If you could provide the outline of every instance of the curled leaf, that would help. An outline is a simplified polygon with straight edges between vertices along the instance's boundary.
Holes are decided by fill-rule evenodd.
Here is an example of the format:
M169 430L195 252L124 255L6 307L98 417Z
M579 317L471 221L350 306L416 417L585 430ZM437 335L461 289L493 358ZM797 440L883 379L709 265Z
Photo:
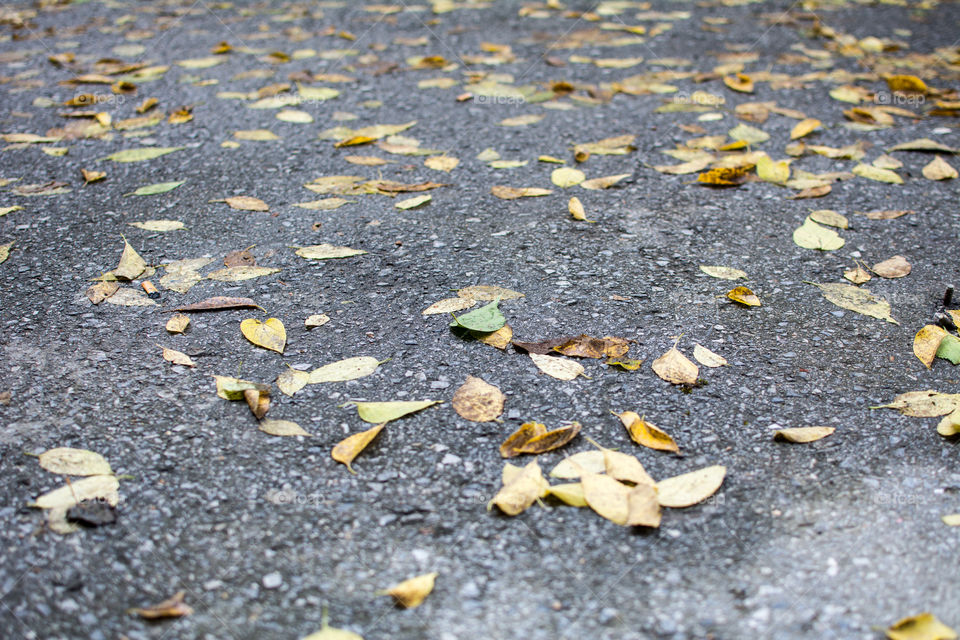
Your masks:
M414 608L420 605L433 590L436 578L439 573L433 572L403 581L383 592L382 595L388 595L393 597L399 606L406 608Z
M671 436L636 413L631 411L626 411L619 414L615 413L620 419L634 442L645 447L657 450L679 453L679 448Z

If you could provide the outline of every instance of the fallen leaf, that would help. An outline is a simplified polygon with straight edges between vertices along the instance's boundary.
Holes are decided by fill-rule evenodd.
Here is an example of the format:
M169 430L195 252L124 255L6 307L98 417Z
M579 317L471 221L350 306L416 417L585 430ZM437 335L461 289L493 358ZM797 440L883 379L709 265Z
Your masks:
M761 302L758 296L748 288L744 286L738 286L728 292L726 296L733 301L749 307L757 306L761 306Z
M258 211L264 212L269 210L269 206L264 201L254 197L248 196L234 196L222 199L230 208L235 210Z
M722 79L724 84L731 89L743 93L753 93L754 89L754 82L748 75L741 73L737 73L734 75L724 76Z
M724 167L712 169L704 173L698 175L697 182L711 186L723 187L736 186L743 184L746 180L747 175L752 166L745 166L741 167L726 168Z
M321 326L325 324L330 321L330 317L325 314L315 314L306 318L304 324L307 329L310 329Z
M424 165L428 168L445 172L450 172L458 165L460 161L458 158L447 156L432 156L424 159Z
M295 422L287 420L270 419L260 420L258 427L260 430L270 435L281 436L309 436L313 435L304 430Z
M823 226L815 222L812 218L808 216L803 224L793 231L793 239L794 243L801 247L808 249L827 251L835 250L844 246L845 242L843 238L832 229Z
M717 278L730 280L743 279L748 277L747 273L741 270L730 267L720 266L712 266L700 265L700 270L708 275Z
M922 172L923 176L930 180L944 180L958 178L958 171L941 157L938 154L935 159L923 167Z
M265 389L257 388L259 389L247 389L243 391L243 397L254 416L260 421L269 410L271 403L269 388Z
M525 423L500 446L500 453L505 458L513 457L523 454L532 454L536 455L557 449L569 443L581 431L581 426L578 422L574 422L569 425L548 432L543 424L535 423Z
M832 303L842 308L857 312L867 316L885 320L895 324L900 324L890 316L890 305L885 300L874 297L870 291L866 289L840 283L829 283L823 284L807 282L819 288L823 296Z
M120 280L133 280L140 276L147 268L147 264L128 242L124 238L124 248L117 268L113 271L113 275Z
M486 422L494 420L500 416L503 411L505 397L498 387L492 385L477 377L469 376L466 381L454 394L452 401L452 406L457 413L465 419L474 422Z
M392 596L396 600L397 604L405 608L414 608L420 605L425 599L433 591L435 580L439 573L434 572L422 575L404 581L379 594Z
M763 181L782 185L788 181L790 177L790 160L774 161L768 156L764 155L757 158L756 167L757 176Z
M618 414L614 412L621 420L632 440L639 445L652 449L679 453L679 448L672 437L658 427L646 421L643 417L632 411L626 411Z
M161 347L162 351L162 357L173 364L182 366L195 367L196 363L186 354L176 350L164 347L161 345L156 345Z
M960 405L960 394L947 394L931 390L909 392L896 396L893 402L889 404L869 407L872 409L889 408L898 410L901 414L912 417L937 417L954 412Z
M320 367L309 373L309 384L347 381L361 378L370 375L375 372L380 363L377 359L369 356L363 356L349 358Z
M832 186L828 184L823 184L802 189L796 194L790 197L790 199L805 199L822 197L828 194L832 191Z
M602 517L620 525L626 525L629 517L629 505L628 496L630 488L609 476L591 473L583 473L580 478L580 482L583 488L584 499L589 507Z
M931 613L926 612L901 619L893 624L884 632L889 640L956 640L958 636L954 630L941 622Z
M874 265L871 269L875 274L881 277L891 279L904 277L910 273L911 267L910 263L901 255L896 255L888 259Z
M106 303L122 306L154 306L158 304L155 301L147 297L143 290L136 288L120 288L113 294L106 298Z
M563 479L573 479L580 478L583 473L606 473L606 467L604 450L592 450L578 453L566 458L555 466L550 472L549 476Z
M106 178L106 172L96 171L92 171L84 169L81 169L81 173L84 179L85 184L91 184L89 183L97 182ZM2 215L2 209L0 209L0 215Z
M23 210L23 206L10 206L8 207L0 207L0 217L1 217L13 212Z
M631 176L633 174L615 174L617 175L606 176L585 180L580 183L580 187L589 190L600 190L609 188L615 185L621 181Z
M235 401L244 399L244 392L247 390L268 390L268 385L226 376L214 375L218 397L228 400Z
M462 298L466 298L478 301L509 300L524 297L524 294L516 291L493 285L474 285L457 290L457 295Z
M116 152L109 155L104 158L121 163L138 162L152 159L184 149L186 147L173 147L169 148L153 147L145 147L143 148L132 149Z
M144 230L158 232L165 232L177 230L182 230L186 228L184 224L180 221L174 220L145 220L147 221L129 223L130 225Z
M449 325L454 328L458 327L474 331L486 333L496 331L505 325L506 320L498 306L499 300L495 300L486 305L475 310L459 316L454 316L454 321Z
M942 516L941 520L945 525L950 526L960 526L960 513L956 514L950 514Z
M536 500L545 496L549 490L549 484L543 476L537 461L533 460L520 470L507 462L504 469L504 481L502 487L488 505L488 510L495 505L505 514L509 516L515 516L521 513L531 506ZM507 482L508 469L516 470Z
M587 507L588 505L585 498L582 484L579 482L574 483L568 483L550 486L547 493L570 506L579 507Z
M492 186L491 193L495 196L501 199L508 200L524 197L535 197L553 194L552 190L539 188L517 188L506 186Z
M726 359L699 344L695 344L694 349L694 359L702 365L712 368L729 365Z
M192 312L215 311L228 309L245 308L256 308L265 311L262 307L249 298L245 298L218 296L215 296L206 299L200 302L176 308L171 311L191 313Z
M943 339L947 335L947 331L938 325L927 325L918 330L915 336L913 346L913 351L917 358L923 363L926 368L930 369L935 358L940 345Z
M195 611L184 602L185 595L185 591L180 591L171 597L155 605L143 608L132 608L127 612L149 620L172 618L176 618L191 615Z
M432 304L422 312L422 315L447 314L473 307L476 305L476 300L464 297L456 297L454 298L447 298L436 302Z
M398 209L403 210L408 210L416 208L428 203L432 200L432 196L428 194L414 197L397 202L394 206Z
M475 332L471 331L470 335L477 340L485 344L492 346L501 350L505 350L510 343L513 335L512 328L506 324L495 332Z
M639 370L645 360L640 359L617 358L609 358L603 363L607 365L618 367L626 371L634 371Z
M778 429L774 433L774 440L784 441L794 443L807 443L817 441L826 437L834 433L836 429L833 427L815 426L813 427L803 427Z
M331 455L334 460L346 465L350 473L356 473L351 466L352 461L362 452L379 433L388 422L384 421L367 430L350 436L339 442L333 449Z
M361 419L369 423L386 423L437 404L441 404L443 401L425 400L423 401L398 401L376 402L356 402L358 414Z
M807 118L796 124L792 129L790 135L790 140L795 140L806 136L821 126L821 121L813 118Z
M276 383L281 392L291 397L304 388L309 382L310 376L309 372L296 369L289 367L277 377Z
M293 204L292 206L296 206L302 208L310 210L321 210L325 211L334 210L346 204L354 202L343 198L334 197L318 200Z
M343 246L336 246L328 244L322 244L298 248L295 255L308 259L320 260L346 258L368 253L366 251L354 249Z
M185 332L190 322L189 316L177 313L169 318L165 325L166 331L172 334L181 334Z
M892 184L903 184L903 180L898 174L891 170L884 169L860 163L851 170L855 175L877 181Z
M726 467L717 465L662 480L657 483L659 504L664 507L679 508L688 507L702 502L714 494L720 487L726 474Z
M257 266L235 266L217 270L208 274L206 278L212 280L226 282L234 282L246 280L264 276L279 273L282 269Z
M307 112L301 110L291 109L283 109L277 113L276 112L275 118L284 122L299 124L308 124L313 122L314 120L313 116Z
M527 114L519 116L504 119L499 123L501 126L512 127L524 126L537 123L544 119L545 115L539 114Z
M889 152L902 151L938 152L949 154L955 154L960 153L960 149L953 148L927 138L921 138L898 144L885 150Z
M251 342L256 345L282 354L285 346L286 338L286 333L282 322L276 318L268 318L263 322L253 318L242 320L240 327L242 334Z
M582 183L586 178L585 174L581 171L577 169L566 167L562 167L554 170L551 174L551 182L557 186L563 188L567 188Z
M817 223L842 229L847 229L849 225L848 219L844 216L835 211L827 209L818 210L812 211L808 217L812 220Z
M114 475L92 475L46 493L39 497L34 503L30 503L28 506L44 509L52 509L61 508L68 509L85 500L102 500L115 507L119 501L119 482Z
M960 339L951 334L947 334L940 343L936 352L936 357L947 360L956 365L960 364Z
M174 181L172 182L165 182L148 185L141 187L130 193L126 194L127 196L132 195L140 196L151 195L156 195L168 192L173 190L186 182L184 181Z
M90 301L94 304L99 304L114 294L119 288L118 282L98 282L87 289L85 294ZM3 246L0 246L0 263L2 263L4 258L3 253Z
M552 377L562 380L569 381L574 379L580 375L584 375L585 368L577 362L570 359L532 353L528 353L529 356L540 371Z
M845 279L857 285L862 284L872 279L872 276L858 263L855 268L845 271L843 275Z
M886 220L895 219L904 215L916 213L915 211L909 210L876 210L878 211L863 212L859 212L870 220Z
M88 450L64 447L60 447L48 450L39 455L38 460L41 467L52 473L77 476L113 475L113 471L107 461L102 455Z
M673 384L688 385L696 384L700 369L674 346L651 363L653 371L662 379Z
M328 623L328 616L326 607L324 606L322 614L321 626L321 630L304 637L300 640L364 640L362 636L347 630L330 627Z
M240 130L234 131L233 135L237 140L252 141L271 141L278 140L281 138L267 129L256 129L254 130Z

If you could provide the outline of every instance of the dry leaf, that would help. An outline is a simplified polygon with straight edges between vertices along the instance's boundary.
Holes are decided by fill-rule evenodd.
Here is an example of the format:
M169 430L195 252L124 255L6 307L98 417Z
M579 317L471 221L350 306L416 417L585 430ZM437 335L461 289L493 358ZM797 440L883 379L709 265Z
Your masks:
M277 385L281 392L288 396L292 396L304 388L309 383L310 377L310 373L302 370L294 369L288 366L287 370L280 374L276 381Z
M580 507L587 507L588 505L585 498L582 485L579 481L575 483L568 483L550 486L548 494L560 500L569 506Z
M577 169L566 167L562 167L554 170L551 174L551 180L557 187L566 188L582 183L586 178L585 174L581 171Z
M960 394L946 394L931 390L909 392L896 396L893 402L889 404L869 407L872 409L883 408L897 409L901 414L913 417L935 417L944 415L954 412L960 405Z
M606 176L585 180L579 184L583 189L593 190L600 190L609 188L615 185L621 181L631 176L633 174L615 174L617 175Z
M477 304L476 300L466 297L457 297L453 298L447 298L434 303L420 313L423 315L448 314L470 308Z
M890 626L885 632L888 640L956 640L958 636L954 630L941 622L931 613L926 612L901 619Z
M212 375L215 379L217 393L218 397L228 400L235 401L244 399L244 392L247 390L260 390L265 391L269 389L268 385L248 381L226 376Z
M916 356L923 363L926 368L930 369L935 358L940 345L944 337L947 336L947 331L938 325L926 325L919 330L915 335L913 346L913 351Z
M330 321L330 317L325 314L315 314L306 318L304 324L307 329L310 329L321 326L325 324Z
M432 200L432 196L428 194L417 196L397 202L394 206L398 209L403 210L408 210L413 209L430 202Z
M535 422L527 422L523 424L500 445L500 453L502 457L507 458L514 457L521 454L516 451L516 447L525 443L537 436L545 434L547 431L545 425Z
M500 389L477 377L469 376L466 381L455 393L452 399L452 405L455 411L464 419L474 422L486 422L494 420L500 416L503 411L505 398Z
M165 232L186 229L185 225L180 221L174 220L145 220L147 221L129 223L130 225L144 230L158 232Z
M630 488L609 476L591 473L583 473L579 479L583 488L584 498L590 508L602 517L620 525L626 525L629 517L629 505L628 496Z
M702 365L712 368L729 365L726 359L699 344L695 344L694 351L694 359Z
M38 460L41 467L52 473L77 476L112 475L113 471L107 461L102 455L88 450L64 447L60 447L48 450L39 455Z
M474 285L457 290L457 295L462 298L466 298L478 301L493 301L497 299L504 301L524 297L524 294L516 291L493 285Z
M960 513L956 514L950 514L942 516L941 520L945 525L950 526L960 526Z
M118 279L123 280L133 280L140 276L147 268L147 264L143 259L124 238L124 248L117 268L113 271L113 275Z
M873 277L858 263L854 269L850 269L844 272L844 278L853 283L858 285L869 281Z
M807 118L796 124L792 129L790 135L790 140L795 140L804 137L820 127L822 123L818 120L813 118Z
M708 275L717 278L730 280L743 279L748 278L747 273L741 270L730 267L718 266L712 266L700 265L700 270Z
M136 288L120 288L112 295L105 299L107 303L122 306L154 306L158 304L155 301L147 297L143 290Z
M86 290L85 294L90 301L94 304L98 304L113 295L119 288L119 283L106 281L99 282L91 286ZM0 262L3 262L3 247L0 247Z
M726 467L717 465L663 480L657 483L659 505L666 507L679 508L688 507L702 502L714 494L720 487L726 474Z
M495 505L505 514L509 516L515 516L523 512L537 500L545 496L549 490L549 484L543 476L540 467L535 459L521 469L511 474L507 470L508 468L517 469L508 463L504 467L504 485L488 505L488 510ZM508 482L507 475L511 476Z
M330 627L328 623L328 614L325 605L322 612L321 630L304 637L300 640L364 640L362 636L347 630Z
M534 197L550 195L552 191L548 189L536 188L517 188L506 186L492 186L491 193L495 196L501 199L508 200L524 197Z
M710 186L722 187L737 186L745 182L749 170L753 168L753 165L729 168L716 168L698 175L697 182Z
M827 251L835 250L844 246L845 242L843 238L839 236L836 231L818 224L808 215L803 224L793 231L793 240L798 246L809 249Z
M739 286L727 292L727 297L735 302L742 304L749 307L757 306L761 306L761 301L750 289L744 286Z
M256 389L247 389L242 392L244 399L254 416L259 420L263 418L269 410L271 402L269 388L265 389L258 388Z
M583 334L577 337L565 340L551 347L549 351L554 351L567 356L587 358L617 358L626 354L630 348L626 339L609 336L602 338L596 338ZM520 343L528 345L530 343Z
M679 453L679 448L672 437L633 411L626 411L619 414L615 413L620 419L634 442L645 447L657 450Z
M910 273L911 269L910 263L901 255L896 255L875 265L870 269L878 276L891 279L904 277Z
M193 312L212 311L241 308L256 308L265 311L262 307L249 298L243 298L219 296L215 296L206 299L200 302L173 309L173 311L180 312Z
M114 475L93 475L68 484L44 494L28 506L44 509L54 509L59 508L68 509L85 500L102 500L115 507L119 501L119 482Z
M923 176L930 180L944 180L958 178L958 171L939 155L932 161L923 167L922 172Z
M408 579L379 594L392 596L396 600L397 604L405 608L414 608L420 605L424 600L433 590L435 581L439 573L433 572Z
M794 443L808 443L820 440L834 433L836 429L832 427L818 426L812 427L805 427L778 429L774 433L774 440L784 441Z
M259 422L259 429L268 434L278 436L309 436L313 435L304 430L296 423L292 421L284 420L267 419Z
M173 364L191 367L195 367L196 363L186 354L176 350L164 347L161 345L156 345L162 348L162 357Z
M158 604L143 608L135 608L128 610L128 613L134 614L149 620L175 618L191 615L194 611L191 607L184 603L185 591L180 591L171 597Z
M449 172L459 165L460 160L458 158L447 156L431 156L424 160L424 165L429 168L445 172Z
M213 271L206 276L207 279L224 282L234 282L246 280L264 276L279 273L282 269L257 266L235 266Z
M320 260L345 258L368 253L366 251L354 249L343 246L336 246L328 244L322 244L298 248L295 255L308 259Z
M494 332L481 332L471 331L470 335L482 343L492 346L501 350L505 350L510 343L513 335L512 328L506 324L502 327Z
M356 402L358 414L361 419L369 423L386 423L437 404L441 404L443 401L425 400L423 401L398 401L376 402Z
M823 284L807 282L818 287L825 298L832 303L842 308L875 318L882 319L895 324L900 324L890 316L890 305L885 300L876 298L866 289L840 283L829 283Z
M256 319L246 319L241 322L240 328L243 335L251 342L256 345L282 354L285 346L286 334L283 323L278 318L268 318L262 322Z
M532 454L536 455L557 449L569 443L581 431L581 425L576 421L567 426L549 431L541 423L525 423L501 445L500 450L501 455L506 458L514 457L521 454Z
M351 473L356 473L351 466L352 462L363 450L379 433L387 423L383 422L367 430L350 436L338 443L333 449L331 454L333 459L346 465L348 469Z
M530 357L539 370L544 373L558 379L567 381L575 379L578 375L584 375L585 368L577 362L569 359L533 353L528 353Z
M651 363L653 371L662 379L673 384L692 385L696 384L700 369L674 346Z
M583 473L606 473L606 467L604 449L581 452L566 458L555 466L549 475L553 477L564 479L573 479L580 478Z
M595 222L586 218L584 206L578 197L571 197L568 203L568 211L575 220L589 222Z
M811 211L809 218L817 223L842 229L846 229L850 226L847 218L835 211L827 209Z
M269 211L269 206L263 201L257 198L248 196L234 196L221 200L229 205L233 210L260 211Z
M851 170L855 175L877 181L892 184L903 184L903 180L898 174L891 170L884 169L860 163Z
M309 384L347 381L365 377L375 372L380 363L377 359L369 356L349 358L320 367L309 373Z

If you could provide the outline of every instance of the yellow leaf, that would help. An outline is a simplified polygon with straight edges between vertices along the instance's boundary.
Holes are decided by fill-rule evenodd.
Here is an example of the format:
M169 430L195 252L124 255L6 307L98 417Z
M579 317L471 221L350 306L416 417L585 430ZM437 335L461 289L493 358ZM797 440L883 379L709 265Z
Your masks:
M633 174L615 174L617 175L606 176L585 180L580 183L580 187L589 190L599 190L606 189L616 184L622 180L631 176Z
M580 477L584 473L606 473L606 467L604 449L581 452L566 458L555 466L551 471L549 476L564 479L575 479Z
M554 485L549 488L549 494L560 500L569 506L580 507L584 507L588 506L584 494L582 483L578 482L574 483L569 483Z
M283 109L276 114L275 118L284 122L300 124L308 124L313 122L314 120L313 116L306 112L301 110L289 109Z
M626 411L619 414L613 413L619 417L634 442L645 447L657 450L679 453L679 448L671 436L643 418L633 411Z
M501 126L512 127L524 126L540 122L545 116L541 114L528 114L505 119L499 123Z
M185 229L185 225L181 221L173 220L145 220L147 221L129 223L130 225L144 230L158 232L165 232Z
M945 515L941 517L942 522L948 526L960 526L960 513L956 514L951 514Z
M740 73L735 75L723 77L723 81L726 86L733 90L744 93L753 93L754 89L754 83L750 76Z
M849 225L848 219L844 216L835 211L826 209L811 211L809 218L817 223L842 229L847 229Z
M208 274L206 278L212 280L224 282L235 282L255 278L280 272L281 270L277 268L271 268L259 266L240 265L214 271Z
M536 500L545 496L549 490L549 484L543 476L540 467L535 459L520 470L507 463L504 468L502 487L488 505L488 510L495 505L506 515L513 516L520 514L532 505ZM508 469L515 470L508 473Z
M260 211L269 211L269 206L263 201L257 198L248 196L232 196L223 200L231 208L237 210Z
M325 314L315 314L306 318L304 324L307 329L321 326L326 323L330 321L330 317Z
M464 297L456 297L454 298L447 298L436 302L432 304L422 312L422 315L448 314L470 308L477 304L475 299Z
M251 342L256 345L282 354L285 346L286 334L283 323L278 318L267 318L264 322L250 318L242 321L240 326L242 334Z
M491 193L500 199L509 200L524 197L535 197L544 196L552 194L552 190L546 189L529 187L527 188L517 188L513 187L496 185L491 188Z
M4 207L0 207L0 217L8 214L13 212L23 210L22 206L15 205L15 206Z
M876 298L866 289L840 283L830 283L822 284L809 282L818 287L825 298L836 305L874 318L883 319L895 324L900 324L890 316L890 305L885 300Z
M950 437L959 433L960 433L960 409L954 409L952 412L942 418L937 427L937 432L944 437Z
M765 155L758 158L756 164L756 170L757 174L762 180L776 184L783 184L789 180L790 174L790 160L779 161L775 162Z
M289 368L278 376L276 383L281 392L288 396L292 396L304 388L309 383L310 373L305 371Z
M726 474L726 467L717 465L663 480L657 483L659 505L666 507L679 508L688 507L700 503L714 494L720 487Z
M113 471L105 458L97 453L82 449L61 447L48 450L41 454L38 458L41 467L52 473L77 476L112 475Z
M926 368L930 369L935 358L938 349L943 339L947 334L947 331L938 325L926 325L919 330L915 335L913 346L913 351L917 358L923 363Z
M898 174L893 171L879 168L861 163L854 167L852 171L855 175L876 181L892 184L902 184L903 180Z
M923 176L930 180L944 180L958 178L958 171L940 156L936 156L935 159L923 167L922 172Z
M892 75L885 78L890 91L910 93L927 93L928 89L926 84L919 77L912 75Z
M766 141L770 138L769 134L758 128L741 123L728 131L728 135L735 141L742 141L752 145L761 143Z
M581 426L578 422L574 422L567 426L550 431L542 424L533 422L522 423L519 429L508 437L500 447L500 453L502 457L507 458L513 457L523 454L540 454L560 448L570 442L581 431Z
M114 475L93 475L51 491L39 497L31 506L43 509L70 508L85 500L102 500L115 507L119 501L118 489L120 484Z
M736 186L742 184L746 179L747 174L754 164L729 168L724 167L712 169L704 173L699 174L697 181L704 184L723 187L730 186Z
M805 427L778 429L774 433L774 439L794 443L807 443L817 441L826 437L834 433L836 429L832 427L818 426L812 427Z
M594 222L586 218L584 206L578 197L571 197L568 203L568 211L575 220L589 222Z
M383 422L367 430L350 436L338 443L333 449L331 454L332 458L338 462L345 464L351 473L355 473L351 466L352 462L362 451L379 433L387 423Z
M285 420L266 419L259 422L259 429L268 434L278 436L309 436L313 435L303 430L296 422Z
M432 200L432 196L428 194L422 194L424 195L417 196L407 199L395 203L395 208L403 210L407 210L416 208L431 201Z
M186 354L176 350L164 347L161 345L156 345L161 347L162 351L162 357L173 364L178 365L192 367L196 367L196 363Z
M709 275L716 278L731 280L744 279L748 277L746 272L736 268L721 266L714 266L700 265L700 270Z
M189 317L184 314L177 313L170 317L165 326L165 329L172 334L180 334L184 333L190 323Z
M457 290L458 297L471 299L477 301L492 301L498 299L503 301L507 300L518 299L525 296L522 293L494 285L474 285Z
M336 246L324 243L324 244L302 247L296 251L296 255L308 259L320 260L344 258L365 254L367 251L354 249L343 246Z
M540 371L550 376L558 379L567 381L572 380L579 376L584 374L585 368L577 362L570 359L532 353L528 353L529 356Z
M690 385L696 384L700 369L674 346L651 363L653 371L662 379L673 384Z
M420 605L424 600L433 590L436 577L439 573L433 572L405 580L382 593L382 595L389 595L393 597L399 605L405 608L414 608Z
M483 343L492 346L501 350L505 350L510 343L513 335L512 328L506 324L495 332L484 332L470 331L471 336Z
M910 264L903 255L896 255L875 265L870 269L877 275L884 278L892 279L904 277L910 273L912 268Z
M443 402L441 401L423 400L425 401L398 401L376 402L356 402L359 417L369 423L385 423Z
M609 476L591 473L584 473L580 477L584 498L590 508L602 517L620 525L626 525L629 515L629 507L628 496L630 488Z
M184 602L185 595L185 591L180 591L169 598L157 604L147 607L129 609L128 613L137 615L148 620L155 620L181 617L191 615L194 611L191 607Z
M494 420L500 416L503 411L505 397L498 387L492 385L477 377L469 376L466 381L454 394L452 401L453 409L464 419L474 422L486 422Z
M793 240L798 246L809 249L827 251L839 249L844 246L845 242L843 238L839 236L836 231L820 225L815 222L808 216L803 224L793 231Z
M956 640L958 636L955 631L941 622L932 613L925 612L916 615L901 619L890 626L885 632L888 640Z
M14 243L12 240L11 242L4 244L0 245L0 265L7 260L9 256L9 252Z
M118 266L113 272L115 277L122 280L134 280L146 270L147 264L128 242L124 238L124 248Z
M748 288L743 286L739 286L727 292L727 297L735 302L742 304L749 307L757 306L761 306L761 300Z
M460 161L458 158L447 156L431 156L424 160L424 165L429 168L440 171L449 172L457 166Z
M375 372L380 363L377 359L369 356L349 358L320 367L309 373L309 384L347 381L361 378L370 375Z
M790 134L790 139L795 140L806 136L820 127L822 123L817 119L811 118L807 118L802 120L793 127Z
M577 169L566 167L562 167L554 170L551 174L551 181L560 188L567 188L579 184L585 180L585 174L581 171Z
M712 368L729 365L726 359L703 346L699 344L695 344L694 351L694 358L702 365Z
M240 130L234 131L234 137L239 140L252 141L271 141L278 140L281 138L267 129L256 129L254 130Z

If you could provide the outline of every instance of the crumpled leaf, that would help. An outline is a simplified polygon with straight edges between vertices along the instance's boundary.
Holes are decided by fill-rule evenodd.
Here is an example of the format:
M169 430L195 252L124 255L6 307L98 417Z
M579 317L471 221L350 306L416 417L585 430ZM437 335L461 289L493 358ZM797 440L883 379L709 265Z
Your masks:
M858 262L855 267L855 268L844 271L843 277L847 280L857 285L862 284L873 278Z
M459 387L452 398L452 406L457 413L465 419L474 422L486 422L494 420L502 414L505 401L505 397L499 388L477 377L468 376L464 384Z
M282 269L259 266L242 265L240 266L229 267L211 272L206 277L207 279L225 282L234 282L246 280L264 276L279 273Z
M94 304L99 304L114 294L119 288L119 284L116 282L102 281L90 286L85 293L88 299ZM3 246L0 246L0 264L5 258L3 251Z
M452 327L459 327L473 331L483 332L486 333L496 331L505 325L506 320L498 306L499 300L495 300L486 305L475 310L459 316L454 316L454 321L449 325Z
M310 372L299 370L289 367L277 377L276 383L281 392L286 395L291 397L304 388L309 383L310 377Z
M671 436L633 411L625 411L618 414L614 412L621 420L633 441L640 445L651 449L679 453L679 447Z
M476 300L464 297L455 297L453 298L447 298L436 302L432 304L422 312L422 315L447 314L470 308L476 305Z
M820 440L834 433L836 429L833 427L817 426L811 427L802 427L778 429L774 433L774 440L783 441L794 443L808 443Z
M278 318L268 318L264 321L250 318L242 321L240 327L242 334L251 342L256 345L282 354L285 346L286 334L283 323Z
M428 407L443 403L438 400L426 400L422 401L397 401L375 402L355 402L360 419L370 423L384 423L395 420Z
M653 371L662 379L673 384L686 385L696 385L699 373L699 367L682 354L675 345L673 347L655 360L652 364Z
M819 288L822 294L827 300L840 307L878 319L882 319L895 324L900 324L890 316L890 305L885 300L874 297L867 289L840 283L827 283L823 284L807 282Z
M577 169L568 167L562 167L554 170L551 174L551 182L557 186L563 188L567 188L582 183L586 178L585 174L581 171Z
M739 186L745 182L749 171L754 167L751 165L738 167L725 167L715 168L698 175L697 182L711 186L722 187Z
M247 389L243 391L243 398L254 416L259 420L263 418L269 410L271 403L269 386L268 388Z
M161 347L162 351L162 357L173 364L178 365L192 367L196 367L196 363L185 353L159 345L156 345Z
M397 604L405 608L414 608L420 605L433 590L435 581L439 573L433 572L403 581L377 595L387 595L391 596L396 600Z
M924 612L900 620L891 625L885 632L887 640L956 640L958 636L954 630L941 622L932 613Z
M109 155L104 158L121 163L138 162L152 159L184 149L186 147L172 147L168 148L154 147L139 148L120 151Z
M149 620L172 618L176 618L191 615L194 611L191 607L184 602L185 595L185 591L179 591L171 597L155 605L142 608L132 608L127 612Z
M107 461L102 455L88 450L65 447L59 447L45 451L39 455L38 460L41 467L52 473L77 476L112 475L113 471Z
M626 339L609 336L602 338L596 338L583 334L577 337L569 339L549 349L567 356L589 358L615 358L625 355L629 349L629 345Z
M28 506L44 509L55 509L59 508L68 509L85 500L102 500L113 506L117 505L119 501L118 489L119 485L118 479L112 475L91 475L46 493L37 498L35 502L29 504Z
M333 449L331 455L333 459L346 465L350 473L356 473L351 466L352 462L363 450L379 433L388 422L384 421L375 426L362 432L349 436L337 444Z
M891 279L904 277L911 272L911 266L904 256L900 255L896 255L888 259L874 265L871 269L875 274L881 277Z
M494 285L473 285L458 290L457 295L462 298L466 298L478 301L492 301L498 299L502 301L524 297L525 294L498 286Z
M124 248L117 268L113 271L113 275L118 279L123 280L133 280L140 276L147 268L147 264L143 259L128 242L124 238Z
M872 409L887 408L898 410L902 415L913 417L936 417L951 413L960 407L960 394L951 394L943 393L931 390L906 392L895 397L893 403L869 407Z
M249 298L236 297L214 296L199 302L176 308L172 311L188 313L195 312L212 311L241 308L256 308L265 311L262 307Z
M761 306L761 302L758 296L748 288L744 286L738 286L731 290L726 294L729 299L749 307L757 306Z
M943 180L954 179L958 177L958 171L941 157L938 154L935 159L923 167L922 172L923 176L930 180Z
M726 359L703 346L699 344L695 344L694 349L694 359L702 365L713 368L729 365Z
M526 510L538 499L546 496L549 490L549 483L543 476L537 461L533 460L521 469L507 463L505 465L503 486L487 506L488 511L495 505L505 514L509 516L515 516ZM513 469L514 473L509 473L507 469Z
M843 238L832 229L823 226L814 221L809 215L800 227L794 230L793 235L793 241L799 246L808 249L827 251L835 250L844 246L845 242Z
M258 427L260 430L270 435L281 436L310 436L313 435L303 429L295 422L287 420L271 419L260 420Z
M715 465L692 472L668 478L657 483L659 504L664 507L679 508L688 507L702 502L714 494L720 487L726 475L726 466Z
M567 381L575 379L578 375L584 375L585 368L577 362L569 359L534 353L528 353L529 356L540 371L555 378Z
M522 424L520 428L505 440L500 449L501 456L505 458L515 457L522 454L540 454L560 448L570 442L581 431L581 426L577 421L565 426L548 432L543 424L532 422Z
M299 248L296 252L296 255L308 259L320 260L344 258L365 254L367 251L354 249L343 246L336 246L328 244L321 244Z
M700 265L700 270L708 275L717 278L730 280L743 279L748 277L747 273L739 269L722 266L712 266Z
M309 373L309 384L347 381L361 378L373 374L381 363L375 358L367 356L349 358L320 367Z
M178 313L176 313L168 319L165 325L166 331L172 334L180 334L184 333L190 324L190 320L188 316Z

